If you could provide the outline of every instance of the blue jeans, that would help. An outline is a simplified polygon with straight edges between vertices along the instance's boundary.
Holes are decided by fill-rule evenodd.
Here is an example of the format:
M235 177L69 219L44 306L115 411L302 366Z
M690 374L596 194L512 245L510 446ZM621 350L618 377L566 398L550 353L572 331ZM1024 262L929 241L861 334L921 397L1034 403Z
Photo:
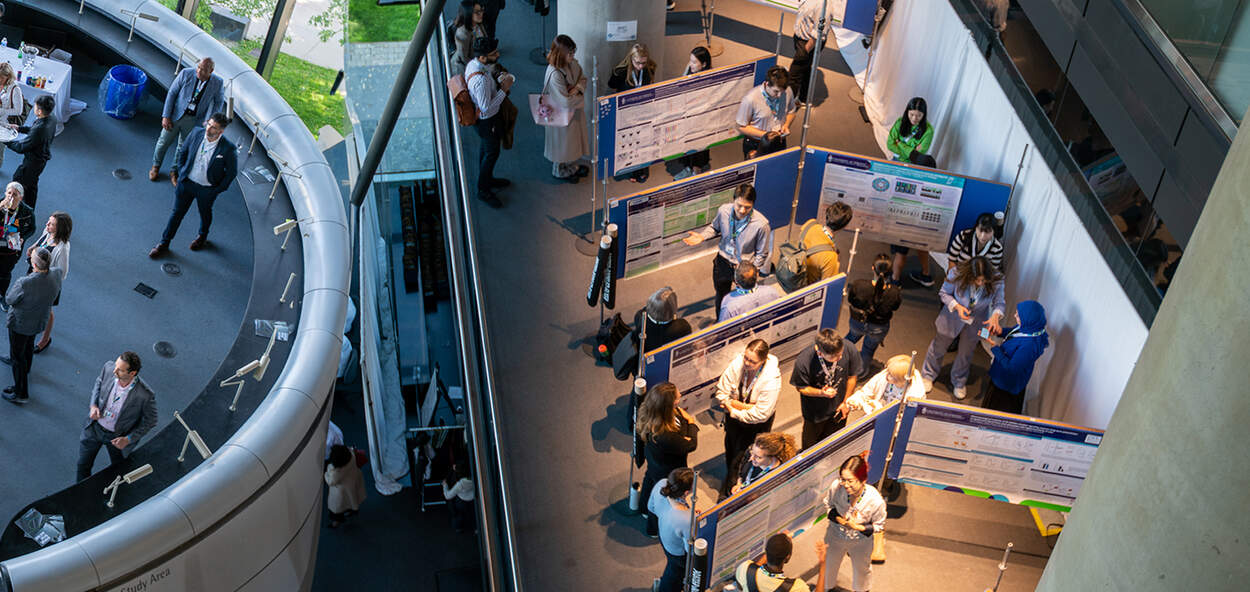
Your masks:
M857 345L862 336L864 342L860 350L861 358L863 365L863 372L866 374L870 372L870 363L873 359L876 350L884 340L889 330L889 324L880 324L858 321L852 318L848 318L849 331L845 339Z
M682 583L684 579L686 562L686 555L673 555L664 550L667 561L658 588L659 592L680 592Z

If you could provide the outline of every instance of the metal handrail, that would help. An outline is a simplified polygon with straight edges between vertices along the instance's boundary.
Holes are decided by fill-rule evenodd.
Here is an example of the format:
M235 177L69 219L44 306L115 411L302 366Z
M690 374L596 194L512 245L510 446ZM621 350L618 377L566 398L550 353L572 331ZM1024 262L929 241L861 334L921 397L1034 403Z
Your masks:
M522 590L517 560L510 495L508 491L506 466L499 434L492 360L484 322L485 312L479 273L474 228L458 123L452 120L450 103L445 91L446 71L451 70L446 50L445 25L441 17L433 40L439 59L433 60L427 51L426 65L429 78L440 186L440 195L453 303L455 307L470 432L474 448L473 455L478 486L477 505L482 519L479 542L485 567L486 590Z

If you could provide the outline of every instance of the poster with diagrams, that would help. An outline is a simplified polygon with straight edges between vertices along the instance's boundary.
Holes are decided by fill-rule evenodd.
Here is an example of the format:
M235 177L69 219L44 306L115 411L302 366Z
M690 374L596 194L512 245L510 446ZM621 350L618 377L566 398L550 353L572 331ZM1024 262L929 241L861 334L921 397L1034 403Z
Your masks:
M847 230L858 229L873 240L931 251L944 252L951 237L965 181L963 177L876 160L841 154L829 153L823 175L820 199L820 212L828 203L841 202L853 207L854 217Z

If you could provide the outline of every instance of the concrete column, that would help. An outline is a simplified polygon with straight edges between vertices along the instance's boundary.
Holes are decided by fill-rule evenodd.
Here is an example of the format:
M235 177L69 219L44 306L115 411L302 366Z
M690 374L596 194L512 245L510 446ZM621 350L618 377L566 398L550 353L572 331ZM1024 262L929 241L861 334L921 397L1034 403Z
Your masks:
M578 46L576 56L586 73L591 78L592 56L598 56L599 66L599 95L612 94L606 85L611 70L623 57L634 42L646 44L654 61L659 65L663 64L666 11L664 0L563 0L555 4L557 16L556 31L550 35L565 34L572 38ZM606 41L607 25L611 21L637 21L637 41L610 42ZM681 73L671 73L660 71L656 72L658 81ZM587 100L595 100L590 95L590 87L587 88Z
M1075 507L1043 574L1038 590L1052 592L1083 590L1245 590L1250 576L1250 455L1246 448L1250 419L1250 322L1246 298L1250 291L1250 252L1243 244L1250 235L1250 135L1238 135L1228 154L1110 424Z

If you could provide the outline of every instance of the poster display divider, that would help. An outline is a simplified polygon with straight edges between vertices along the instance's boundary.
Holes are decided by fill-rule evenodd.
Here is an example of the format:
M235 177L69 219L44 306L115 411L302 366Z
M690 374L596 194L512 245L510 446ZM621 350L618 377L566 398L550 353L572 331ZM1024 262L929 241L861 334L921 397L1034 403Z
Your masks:
M717 323L661 348L645 353L645 377L651 386L667 381L674 383L682 395L679 405L694 415L712 409L716 383L728 364L751 339L760 338L769 342L770 352L781 361L797 356L803 348L813 345L817 331L824 328L836 328L846 279L844 275L840 274L790 294L739 316Z
M740 102L750 89L763 83L768 69L776 64L777 56L770 55L751 61L716 68L599 98L598 115L602 130L599 141L599 152L605 163L599 174L613 176L666 160L693 153L736 139L740 136L736 122L736 116Z
M757 191L755 209L764 215L774 230L786 223L790 215L794 174L797 167L799 151L797 147L670 183L651 189L613 199L609 203L609 219L618 225L620 246L616 268L618 277L632 277L690 260L715 251L718 243L712 239L691 247L681 241L689 232L700 230L712 221L720 204L732 203L734 190L740 183L753 183Z
M836 25L867 35L872 35L875 19L875 15L878 5L878 0L844 0L840 3L834 2L834 16L840 20L842 24ZM802 0L749 0L752 2L780 9L782 11L796 14ZM838 16L839 9L844 7L844 11Z

